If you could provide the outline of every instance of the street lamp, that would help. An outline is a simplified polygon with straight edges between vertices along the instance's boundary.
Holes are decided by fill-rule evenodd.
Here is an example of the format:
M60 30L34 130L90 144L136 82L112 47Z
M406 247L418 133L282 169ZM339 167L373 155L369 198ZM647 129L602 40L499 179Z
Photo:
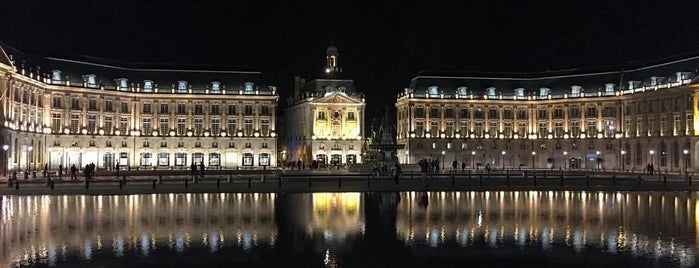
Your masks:
M51 163L52 154L53 148L54 147L50 146L48 148L48 154L47 165L46 176L49 177L50 177Z
M502 154L501 158L502 166L503 171L505 168L505 159L506 151L502 151L501 154Z
M601 164L600 153L601 153L600 151L596 151L596 158L595 160L597 165L597 169L600 170L601 170Z
M444 170L445 152L446 153L444 150L441 152L442 156L442 170Z
M684 149L683 152L685 159L684 167L684 171L685 175L687 175L688 163L688 159L689 151L688 149Z
M568 161L569 162L567 157L568 153L567 151L563 151L564 159L564 170L567 170Z
M655 151L653 150L649 150L650 158L650 163L652 167L653 164L653 156L655 153Z
M621 160L622 164L622 172L624 172L625 168L625 156L626 152L625 150L621 150L621 154L622 158Z
M9 145L6 144L2 146L5 156L5 162L4 175L6 178L8 169L9 161L9 157L8 153Z
M475 156L476 152L474 151L471 152L472 158L472 169L475 169Z
M532 151L532 167L533 169L537 168L535 166L535 160L536 152L534 151Z

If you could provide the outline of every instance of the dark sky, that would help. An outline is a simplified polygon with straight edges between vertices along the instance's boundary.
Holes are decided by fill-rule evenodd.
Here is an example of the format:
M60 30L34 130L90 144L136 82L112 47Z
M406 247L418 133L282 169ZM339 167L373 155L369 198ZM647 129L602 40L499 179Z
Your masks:
M309 76L323 69L325 49L332 39L341 52L340 62L346 74L354 78L360 90L367 93L368 114L394 103L396 93L409 84L409 80L421 70L492 71L536 71L603 66L621 66L628 62L639 62L699 53L699 4L689 1L456 1L460 3L423 0L405 1L355 1L333 0L281 1L136 1L125 3L121 1L26 1L0 0L0 41L30 53L42 55L86 55L126 61L212 64L245 66L265 73L270 83L278 85L284 97L292 91L294 74Z

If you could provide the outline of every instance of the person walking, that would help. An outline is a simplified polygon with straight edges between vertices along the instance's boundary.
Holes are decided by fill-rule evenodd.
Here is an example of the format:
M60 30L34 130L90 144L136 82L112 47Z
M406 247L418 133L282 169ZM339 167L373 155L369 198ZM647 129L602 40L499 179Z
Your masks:
M77 181L77 168L74 163L70 168L71 170L71 181Z
M204 173L205 167L203 163L203 162L204 161L200 162L200 166L201 178L205 177L204 176Z
M457 160L454 160L452 163L452 173L456 173L456 172L458 169L458 164Z

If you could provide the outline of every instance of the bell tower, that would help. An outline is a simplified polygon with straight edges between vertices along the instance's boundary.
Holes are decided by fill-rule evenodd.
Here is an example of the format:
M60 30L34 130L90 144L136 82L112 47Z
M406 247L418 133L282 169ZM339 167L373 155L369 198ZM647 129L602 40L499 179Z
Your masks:
M339 53L338 48L334 46L334 41L331 41L331 43L326 50L326 63L325 70L324 70L326 74L329 74L342 72L342 68L338 65Z

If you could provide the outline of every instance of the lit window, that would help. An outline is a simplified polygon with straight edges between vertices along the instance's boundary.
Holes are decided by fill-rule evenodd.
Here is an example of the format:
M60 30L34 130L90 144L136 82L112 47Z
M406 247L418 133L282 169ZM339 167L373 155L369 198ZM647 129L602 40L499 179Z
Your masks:
M220 93L221 87L221 83L217 81L213 82L212 83L212 90L211 88L212 93Z
M252 93L253 89L254 83L250 82L246 82L244 85L244 89L245 93Z
M153 90L153 81L149 80L144 80L144 84L143 91L146 92L152 92ZM122 90L125 90L123 87Z
M428 88L428 92L429 96L434 97L439 95L438 88L437 86L429 86Z
M177 90L178 93L187 93L187 82L185 81L178 81L178 85Z
M85 82L87 87L94 88L98 87L97 86L96 79L96 75L93 74L83 75L84 82Z
M51 79L53 84L60 84L62 83L61 72L60 70L53 70L52 73Z
M122 91L127 91L128 89L128 79L124 78L123 78L116 79L116 81L118 86L117 90Z

